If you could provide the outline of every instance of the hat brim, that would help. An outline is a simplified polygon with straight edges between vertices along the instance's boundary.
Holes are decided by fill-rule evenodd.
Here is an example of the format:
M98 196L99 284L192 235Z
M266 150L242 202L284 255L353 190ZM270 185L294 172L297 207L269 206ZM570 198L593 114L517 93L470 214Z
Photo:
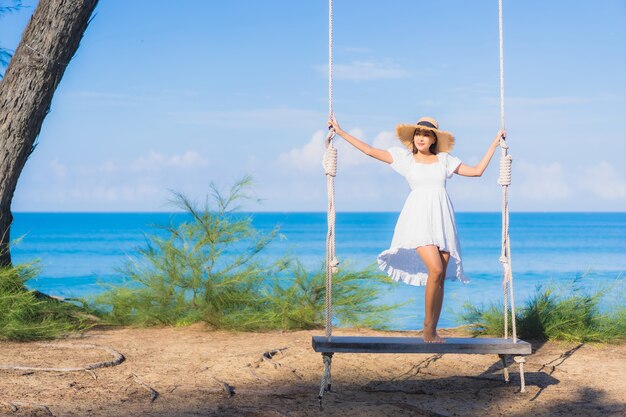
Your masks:
M455 139L452 133L416 124L399 124L396 128L396 134L400 140L409 150L413 151L413 143L415 130L417 129L435 132L437 139L436 152L450 152L453 148L455 143Z

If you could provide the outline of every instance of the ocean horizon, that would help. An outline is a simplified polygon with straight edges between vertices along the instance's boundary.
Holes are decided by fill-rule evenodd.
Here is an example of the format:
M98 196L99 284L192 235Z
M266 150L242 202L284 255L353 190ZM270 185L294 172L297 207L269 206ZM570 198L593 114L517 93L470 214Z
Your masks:
M11 234L13 239L12 255L14 263L25 263L38 260L41 272L37 278L26 283L29 287L52 295L69 298L88 297L103 291L103 284L114 284L123 282L118 270L127 259L134 257L145 242L146 235L155 232L151 225L163 225L184 220L188 215L182 212L15 212ZM615 285L615 291L607 291L601 306L608 309L616 303L624 304L623 278L626 267L626 212L512 212L509 217L516 306L521 306L538 286L554 286L557 290L577 287L590 291ZM501 212L456 212L456 218L465 271L471 282L467 285L448 280L440 324L441 328L460 325L458 315L465 302L484 305L501 302L502 268L500 264ZM270 261L287 253L295 255L307 269L321 269L325 254L326 212L294 212L256 211L238 213L253 217L253 227L262 232L267 232L279 226L281 236L270 244L261 255ZM341 265L359 268L374 264L377 255L388 247L399 212L338 212L336 229L337 252ZM380 303L407 303L393 314L389 327L398 330L420 329L423 318L424 288L397 283L381 296Z

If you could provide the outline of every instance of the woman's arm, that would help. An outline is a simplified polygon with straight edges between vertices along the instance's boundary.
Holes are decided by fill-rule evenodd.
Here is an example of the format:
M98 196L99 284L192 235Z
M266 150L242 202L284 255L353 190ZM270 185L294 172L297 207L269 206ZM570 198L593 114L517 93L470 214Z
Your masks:
M494 140L485 154L481 161L475 166L471 166L461 163L455 171L455 173L462 176L475 177L481 177L488 165L493 155L500 142L500 138L506 138L506 130L501 129L496 136Z
M342 130L336 120L329 120L328 125L334 129L336 133L356 148L367 155L384 162L391 164L393 162L393 158L389 152L385 150L375 148L353 136Z

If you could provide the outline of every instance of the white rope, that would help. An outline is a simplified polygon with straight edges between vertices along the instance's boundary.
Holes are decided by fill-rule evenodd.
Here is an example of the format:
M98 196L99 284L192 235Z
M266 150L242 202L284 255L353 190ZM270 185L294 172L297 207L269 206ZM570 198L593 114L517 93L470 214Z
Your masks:
M320 409L322 406L322 402L323 395L325 391L330 391L332 384L331 368L332 360L332 353L323 354L323 359L325 367L324 373L322 379L320 390L318 398L320 401Z
M511 184L511 173L512 157L505 154L500 158L499 173L498 183L502 186L507 186ZM508 145L504 142L502 149L508 148Z
M505 124L504 107L504 58L503 35L503 13L502 0L499 0L499 44L500 66L500 103L501 121L501 125L503 129Z
M329 107L329 116L333 118L333 4L332 0L329 0L329 12L328 19L329 23L328 30L329 30L328 35L329 66L328 67L328 85Z
M502 250L500 260L503 266L504 319L504 338L508 338L508 325L509 301L512 327L512 338L514 343L517 343L516 318L514 301L513 282L513 277L509 228L508 188L511 183L511 170L512 158L508 153L509 146L503 138L500 139L501 155L498 183L502 186ZM503 1L499 0L499 38L500 60L500 99L501 121L501 129L505 130L504 95L504 59L503 36L503 9L502 5ZM520 392L525 392L524 364L525 358L521 356L513 358L520 366Z
M332 333L332 275L337 272L338 262L335 251L335 217L334 178L337 172L337 151L333 146L333 139L335 135L335 131L331 128L326 138L326 149L323 160L323 164L327 180L328 207L327 216L328 230L326 244L326 313L325 330L327 339L330 340ZM333 1L329 0L329 82L328 86L329 100L329 119L334 119L333 110L333 35Z
M513 279L510 244L509 229L508 187L511 183L511 170L512 158L508 153L509 146L502 137L500 141L501 151L501 156L498 183L502 186L502 248L500 260L504 268L503 279L504 305L504 337L508 339L508 318L509 298L510 296L510 310L512 326L512 337L514 342L517 342L516 321L513 294ZM499 0L499 35L500 57L500 98L501 120L501 128L505 130L504 105L504 61L503 38L503 25L502 0Z
M337 150L333 147L332 142L335 132L330 130L327 139L327 147L324 156L323 163L327 180L328 207L327 212L327 217L328 229L326 243L326 318L325 327L327 340L330 340L332 333L332 277L337 271L338 262L335 251L335 217L334 178L336 174L337 166Z
M327 341L330 341L332 336L332 275L337 272L338 262L335 251L335 217L334 178L337 173L337 151L333 145L333 139L335 135L335 131L330 129L326 138L326 148L322 162L327 180L327 186L328 202L327 217L328 229L326 243L326 311L325 329ZM328 84L329 106L329 120L334 120L332 101L333 101L333 40L332 36L333 32L333 10L332 12L333 1L329 0L329 77ZM324 367L324 373L322 379L318 399L319 397L320 411L322 408L322 401L323 395L326 390L330 391L332 382L331 375L331 366L333 353L323 353Z
M524 364L526 360L524 356L514 356L514 361L519 364L520 368L520 392L524 393L525 391L525 387L524 368Z

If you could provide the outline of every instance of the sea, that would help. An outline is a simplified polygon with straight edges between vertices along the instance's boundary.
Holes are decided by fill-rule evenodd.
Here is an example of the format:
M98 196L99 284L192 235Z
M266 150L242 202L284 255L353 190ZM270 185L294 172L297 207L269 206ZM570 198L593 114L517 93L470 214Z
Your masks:
M136 257L139 249L146 246L146 237L153 233L161 233L157 227L188 220L187 215L179 213L14 213L12 258L14 263L38 262L40 270L38 277L26 283L29 287L55 296L75 298L88 298L104 290L104 285L121 283L120 267L129 259ZM515 303L519 309L539 288L551 288L564 294L575 289L586 293L605 289L600 308L607 311L625 303L626 243L626 213L510 213L511 258L513 270ZM502 302L502 267L499 261L501 240L501 213L458 212L456 216L465 272L471 281L467 284L448 280L439 327L451 327L461 324L460 316L465 302L484 306ZM287 253L297 256L306 269L315 270L321 268L325 255L326 213L307 212L271 213L249 213L257 230L266 233L279 226L281 234L260 255L271 262ZM343 212L337 214L336 236L338 257L341 263L352 268L362 268L375 263L377 255L389 246L398 214L390 212ZM398 330L421 329L424 315L424 288L397 283L382 292L378 301L383 304L403 304L391 316L387 327Z

